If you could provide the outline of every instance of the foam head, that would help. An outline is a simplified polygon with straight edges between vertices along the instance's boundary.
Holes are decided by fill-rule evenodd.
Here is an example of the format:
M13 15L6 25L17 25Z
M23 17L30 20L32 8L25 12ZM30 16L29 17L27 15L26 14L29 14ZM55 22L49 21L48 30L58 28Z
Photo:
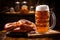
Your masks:
M40 5L36 6L36 11L49 11L49 6L47 5Z

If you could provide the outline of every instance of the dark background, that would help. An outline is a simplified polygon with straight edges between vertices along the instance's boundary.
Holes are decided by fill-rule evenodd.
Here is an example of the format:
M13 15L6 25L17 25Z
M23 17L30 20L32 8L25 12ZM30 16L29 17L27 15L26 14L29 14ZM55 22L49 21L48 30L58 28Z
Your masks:
M54 29L56 30L60 30L60 17L59 13L60 15L59 8L60 10L59 0L0 0L0 30L2 30L5 24L9 22L17 21L18 20L22 17L23 19L25 17L27 19L33 22L35 21L32 21L34 18L34 16L30 15L32 16L28 15L29 18L28 19L26 14L24 17L23 16L17 15L9 15L5 14L6 11L10 11L8 10L10 7L15 7L16 4L14 3L17 1L21 1L19 2L26 1L29 3L27 4L28 6L33 5L34 6L38 4L45 4L49 5L50 8L53 8L53 10L56 16L56 25ZM7 10L6 8L7 6L8 8ZM20 6L22 5L21 3ZM33 17L32 19L30 18ZM37 1L38 1L38 2L37 3Z

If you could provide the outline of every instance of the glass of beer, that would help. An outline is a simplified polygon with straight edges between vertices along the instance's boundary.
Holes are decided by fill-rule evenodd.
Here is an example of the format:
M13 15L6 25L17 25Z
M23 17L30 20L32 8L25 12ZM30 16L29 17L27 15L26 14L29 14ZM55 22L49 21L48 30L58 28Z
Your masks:
M36 29L37 27L36 32L40 33L44 33L48 32L50 27L49 28L50 24L50 21L49 23L50 19L50 15L49 6L47 5L40 5L36 6L36 8L35 19ZM53 21L53 23L54 23L54 22ZM52 26L53 26L53 25L52 24Z

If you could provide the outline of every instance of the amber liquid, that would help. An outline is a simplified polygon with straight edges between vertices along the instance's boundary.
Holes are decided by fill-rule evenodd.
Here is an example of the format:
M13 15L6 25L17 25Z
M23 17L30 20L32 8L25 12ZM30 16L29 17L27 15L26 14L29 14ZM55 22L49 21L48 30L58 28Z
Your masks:
M35 21L37 30L35 30L39 33L44 33L48 31L49 29L49 19L50 15L48 11L37 11L35 14Z

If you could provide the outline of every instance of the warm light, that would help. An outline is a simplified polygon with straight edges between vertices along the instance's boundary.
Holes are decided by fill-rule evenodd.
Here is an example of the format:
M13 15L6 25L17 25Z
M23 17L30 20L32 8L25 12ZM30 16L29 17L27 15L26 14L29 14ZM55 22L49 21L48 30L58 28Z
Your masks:
M34 8L32 5L30 8Z
M24 1L22 3L26 4L28 2Z
M17 4L21 3L17 1L16 4Z

